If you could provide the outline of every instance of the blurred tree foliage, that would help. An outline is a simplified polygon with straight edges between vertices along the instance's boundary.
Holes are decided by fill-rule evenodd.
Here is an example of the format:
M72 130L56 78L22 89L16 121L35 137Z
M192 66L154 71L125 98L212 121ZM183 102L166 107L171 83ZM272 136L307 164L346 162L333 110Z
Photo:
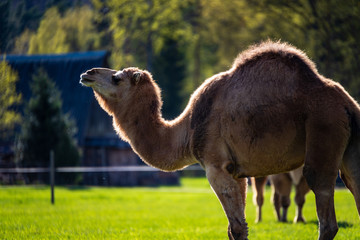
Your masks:
M177 41L171 38L166 38L164 44L164 46L160 52L155 57L153 64L153 73L158 81L161 87L167 90L162 92L162 98L164 99L163 108L163 116L168 119L172 119L178 116L182 110L183 95L182 88L183 88L182 83L186 76L185 54L183 50Z
M113 48L117 51L113 58L117 65L126 66L136 64L151 71L153 67L154 55L159 53L164 46L164 43L168 38L175 39L179 42L185 42L188 37L190 32L186 32L186 23L183 18L182 13L182 9L188 1L176 0L169 1L165 0L136 0L132 1L124 0L110 0L105 2L110 10L109 16L111 23L110 28L113 34Z
M20 165L24 167L49 167L49 161L50 151L54 149L55 157L55 166L75 166L79 164L80 155L75 143L74 136L76 132L76 128L73 121L67 115L62 113L62 103L59 90L56 87L54 82L50 80L48 76L44 70L40 69L34 76L31 84L32 96L25 107L25 120L23 121L18 154ZM71 174L66 178L57 179L57 183L74 183L77 175ZM49 177L38 175L28 177L30 182L36 181L47 182Z
M0 53L19 53L14 48L16 39L25 31L30 32L36 31L43 16L43 15L48 8L55 7L62 13L69 8L82 5L89 1L85 0L48 0L44 1L24 0L1 0L0 3Z
M1 10L0 19L0 37L0 52L5 53L10 51L12 52L15 40L16 37L23 32L26 28L35 30L41 17L41 11L37 5L31 5L29 1L20 1L2 0L0 3L0 12Z
M10 38L9 33L10 33L8 21L9 21L9 1L1 1L0 4L0 12L2 13L0 16L0 33L1 31L0 38L0 52L5 52L7 46L7 42L8 42Z
M250 6L265 14L267 20L262 24L268 37L286 40L303 49L311 56L316 63L320 72L326 76L342 83L350 92L355 98L360 98L360 71L358 67L360 64L360 46L358 43L360 39L360 2L357 0L341 1L331 0L301 0L297 1L275 0L277 1L267 0L263 1L258 0L252 1L248 0Z
M11 67L7 64L5 60L0 61L0 121L0 138L6 138L10 134L11 134L14 129L15 125L21 123L21 116L14 108L15 106L20 104L22 100L22 95L16 92L16 83L18 79L17 73L11 69Z
M96 47L95 44L98 43L95 25L92 23L94 19L94 12L88 5L67 10L62 16L56 7L49 8L44 15L36 32L25 31L16 39L14 52L20 53L37 54L62 53L76 51L85 51L90 50Z
M252 35L251 31L258 26L260 19L248 5L246 1L218 0L209 1L203 0L189 0L189 6L187 20L191 27L192 38L189 43L190 51L189 58L189 67L192 73L192 78L190 90L195 88L206 78L220 71L226 70L231 66L232 62L239 52L258 39L256 35Z

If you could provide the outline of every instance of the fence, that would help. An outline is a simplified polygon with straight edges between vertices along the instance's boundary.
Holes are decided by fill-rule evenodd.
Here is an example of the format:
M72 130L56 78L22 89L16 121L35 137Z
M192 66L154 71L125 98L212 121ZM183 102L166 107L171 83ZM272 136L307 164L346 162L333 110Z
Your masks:
M90 167L86 167L83 166L79 167L56 167L53 172L70 173L74 173L79 172L77 173L96 172L134 172L132 171L139 172L159 172L160 170L147 166L108 166ZM0 168L0 173L50 173L51 169L50 167L48 168ZM199 166L189 166L182 171L202 171L203 169Z
M104 172L160 172L160 170L147 166L107 166L87 167L83 166L65 167L55 167L54 160L54 154L51 150L50 157L50 166L47 168L36 167L32 168L0 168L0 174L3 173L49 173L50 178L51 194L51 203L54 204L55 200L55 195L54 191L55 185L55 173L81 173ZM203 169L197 165L192 165L182 170L185 171L202 171Z

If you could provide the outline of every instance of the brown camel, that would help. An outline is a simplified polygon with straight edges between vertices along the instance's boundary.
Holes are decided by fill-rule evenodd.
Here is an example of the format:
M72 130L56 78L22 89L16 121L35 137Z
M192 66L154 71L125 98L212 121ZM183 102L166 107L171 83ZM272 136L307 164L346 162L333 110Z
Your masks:
M305 220L302 213L302 209L305 202L305 196L310 190L304 176L302 174L304 168L301 167L288 173L282 173L269 176L270 181L272 190L272 194L271 198L273 203L278 221L283 222L287 222L287 211L290 204L290 197L292 185L296 186L295 187L295 202L297 206L296 215L294 219L294 223L302 222L305 223ZM262 206L264 202L264 190L268 177L260 177L256 178L252 177L251 180L253 192L253 201L256 206L257 214L256 218L256 222L262 221Z
M177 118L171 121L164 120L161 115L161 101L160 90L149 72L130 67L119 71L102 68L94 68L81 75L81 83L92 88L101 107L113 117L113 124L120 137L131 144L132 148L147 164L165 171L174 171L199 162L205 170L208 180L219 199L229 221L228 234L230 239L247 239L248 231L245 219L245 202L248 176L258 177L290 171L304 165L303 173L316 198L317 213L320 227L319 239L333 239L338 230L334 207L334 186L339 168L344 181L355 197L358 210L360 213L360 181L359 138L360 110L358 105L338 83L324 77L318 73L313 62L301 51L285 43L275 43L270 41L252 47L239 55L231 68L208 79L194 92L184 112Z

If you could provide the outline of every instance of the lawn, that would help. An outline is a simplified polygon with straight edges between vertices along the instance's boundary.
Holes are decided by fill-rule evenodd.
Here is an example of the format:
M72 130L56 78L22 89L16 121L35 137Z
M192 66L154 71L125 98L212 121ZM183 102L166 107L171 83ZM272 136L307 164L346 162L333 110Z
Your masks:
M206 179L200 178L196 179L184 178L180 187L136 188L67 188L59 187L55 189L55 205L50 205L50 189L46 187L0 187L0 239L132 239L227 239L227 221L220 204L207 183ZM246 212L249 229L249 239L317 239L317 223L313 193L308 193L304 210L304 215L308 222L308 224L277 223L269 200L270 196L270 189L267 189L262 223L254 224L255 208L252 202L252 191L248 192ZM346 189L337 189L335 196L335 203L338 221L340 226L336 239L360 239L360 222L352 195ZM292 203L289 212L289 220L294 219L295 209L294 203Z

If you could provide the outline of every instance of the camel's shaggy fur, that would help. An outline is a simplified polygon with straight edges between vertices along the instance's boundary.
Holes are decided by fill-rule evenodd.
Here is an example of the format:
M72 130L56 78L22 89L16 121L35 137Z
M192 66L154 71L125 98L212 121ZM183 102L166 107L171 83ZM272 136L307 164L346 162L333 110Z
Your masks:
M208 180L222 204L229 221L228 235L230 239L247 239L248 232L244 212L247 183L245 177L250 176L258 177L290 171L304 165L303 173L310 187L315 193L320 228L319 239L331 239L336 235L338 228L335 215L333 198L335 179L340 168L342 178L354 195L359 212L360 210L360 183L359 136L360 110L358 105L339 84L320 75L313 64L304 53L285 43L275 43L270 41L252 47L237 57L232 68L208 79L195 91L183 113L177 118L171 121L164 120L161 116L161 104L160 91L149 72L133 68L129 68L119 71L101 68L92 69L81 75L82 84L92 87L101 106L113 117L114 127L121 137L130 143L134 150L148 164L166 171L173 171L198 162L204 167Z
M296 213L294 220L294 223L305 222L305 220L302 213L302 209L305 202L305 196L310 190L305 178L302 174L303 170L303 166L288 173L282 173L269 176L272 192L271 199L275 209L276 214L278 221L283 222L287 222L287 211L290 204L290 196L292 185L296 186L295 187L295 202L297 206ZM256 222L262 221L262 206L264 202L264 190L268 177L260 177L256 178L252 177L251 180L253 192L253 201L256 206L257 214L256 218Z

